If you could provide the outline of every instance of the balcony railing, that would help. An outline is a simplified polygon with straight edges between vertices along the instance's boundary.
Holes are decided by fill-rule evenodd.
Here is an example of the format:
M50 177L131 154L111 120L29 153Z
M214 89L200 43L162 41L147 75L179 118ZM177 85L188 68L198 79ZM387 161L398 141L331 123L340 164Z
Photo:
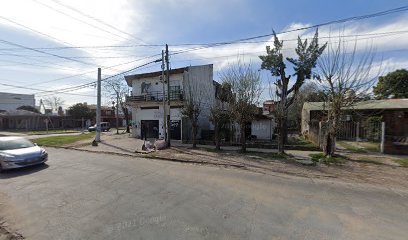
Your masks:
M164 96L162 91L153 91L155 92L151 92L140 95L134 96L127 96L126 99L127 102L160 102L164 100L167 101L167 92L165 92ZM184 98L182 90L177 90L175 91L170 91L170 100L173 101L183 101Z

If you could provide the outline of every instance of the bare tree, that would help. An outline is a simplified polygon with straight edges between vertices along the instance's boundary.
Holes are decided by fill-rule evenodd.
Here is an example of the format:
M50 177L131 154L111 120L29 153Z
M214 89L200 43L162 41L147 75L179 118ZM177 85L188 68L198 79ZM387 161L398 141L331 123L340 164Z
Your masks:
M274 94L278 99L278 110L281 112L277 112L276 116L278 128L278 153L284 153L284 146L287 136L287 128L286 124L288 108L292 105L298 93L300 88L306 80L312 78L312 69L315 68L317 60L324 50L326 46L326 44L320 47L318 43L318 32L317 30L310 44L308 43L307 39L303 41L298 36L298 45L296 49L297 59L287 57L285 61L282 51L283 45L283 41L280 41L274 31L274 47L267 46L266 48L267 56L259 56L262 61L261 69L262 68L270 71L272 75L277 77L277 79L274 83L276 90ZM293 67L296 77L295 83L291 87L289 86L291 75L286 74L286 61L293 65Z
M214 127L214 137L216 148L216 150L220 150L220 146L221 140L223 136L222 135L221 129L224 129L229 122L230 124L230 113L229 104L228 104L231 100L232 95L231 92L231 88L229 84L225 83L217 86L216 95L216 99L214 103L210 109L210 115L209 120L213 123Z
M57 96L52 96L44 99L43 102L53 111L58 112L60 106L61 107L64 103L65 101L61 98Z
M380 72L376 73L373 72L373 61L375 56L371 47L366 48L361 54L357 54L357 40L349 49L345 41L340 37L338 41L329 43L325 54L318 62L318 78L320 85L326 94L325 107L325 111L327 111L326 132L324 136L323 149L326 156L332 156L335 152L335 147L336 137L339 127L339 122L345 109L352 109L357 102L363 100L370 92Z
M192 132L191 136L192 140L192 147L197 149L197 136L199 125L199 117L202 111L204 104L204 99L206 94L204 89L202 88L201 84L198 83L197 79L192 79L188 78L184 83L186 98L182 109L181 110L181 114L189 119L191 126Z
M107 93L108 97L112 98L115 102L117 98L119 100L118 105L121 109L124 115L126 123L126 132L128 133L130 132L129 125L129 112L126 103L126 96L129 92L129 88L125 82L120 79L113 78L104 82L104 88Z
M239 125L241 142L241 151L246 153L246 133L245 135L246 124L250 123L254 118L258 111L259 98L263 91L259 71L253 69L251 64L244 64L239 61L239 62L228 67L225 71L221 73L221 80L230 86L231 91L231 95L229 103L232 119Z

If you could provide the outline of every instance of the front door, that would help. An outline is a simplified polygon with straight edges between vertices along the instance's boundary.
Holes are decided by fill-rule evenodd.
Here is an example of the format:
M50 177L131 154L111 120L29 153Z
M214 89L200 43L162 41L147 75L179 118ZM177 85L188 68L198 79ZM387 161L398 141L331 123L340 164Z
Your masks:
M181 140L181 121L179 120L171 120L170 129L170 135L171 139L177 140Z
M141 133L142 139L147 138L153 138L158 139L159 137L159 120L141 120Z

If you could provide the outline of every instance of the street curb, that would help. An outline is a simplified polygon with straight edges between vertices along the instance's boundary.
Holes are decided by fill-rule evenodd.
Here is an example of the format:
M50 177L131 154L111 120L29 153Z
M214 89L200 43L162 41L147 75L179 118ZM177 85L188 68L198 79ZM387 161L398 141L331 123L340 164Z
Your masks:
M102 151L94 151L86 149L81 149L73 147L64 147L60 146L58 147L51 147L54 148L59 148L63 149L80 151L87 152L105 154L106 154L129 157L138 157L148 159L160 160L173 162L184 163L196 164L205 165L221 166L226 167L233 167L241 169L247 169L247 167L243 165L219 163L202 161L195 161L179 159L162 157L155 156L151 156L147 155L148 153L135 152L137 153L135 154L140 154L140 156L131 154Z

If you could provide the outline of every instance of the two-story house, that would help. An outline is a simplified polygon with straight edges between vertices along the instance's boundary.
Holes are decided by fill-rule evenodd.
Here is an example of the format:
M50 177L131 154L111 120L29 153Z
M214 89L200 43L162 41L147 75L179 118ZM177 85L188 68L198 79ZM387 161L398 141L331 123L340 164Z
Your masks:
M127 96L126 103L130 107L132 114L132 133L133 137L141 137L145 135L148 138L164 138L164 129L166 118L170 111L170 133L171 139L181 140L183 138L189 138L187 131L191 130L188 120L182 116L182 109L185 103L194 98L199 100L201 111L199 119L199 126L200 130L208 130L211 126L208 117L211 105L215 99L215 88L213 80L213 64L198 66L190 66L182 68L173 69L169 71L169 89L166 82L162 80L162 71L152 72L125 76L126 83L132 88L131 96ZM168 92L170 97L170 107L167 102Z

